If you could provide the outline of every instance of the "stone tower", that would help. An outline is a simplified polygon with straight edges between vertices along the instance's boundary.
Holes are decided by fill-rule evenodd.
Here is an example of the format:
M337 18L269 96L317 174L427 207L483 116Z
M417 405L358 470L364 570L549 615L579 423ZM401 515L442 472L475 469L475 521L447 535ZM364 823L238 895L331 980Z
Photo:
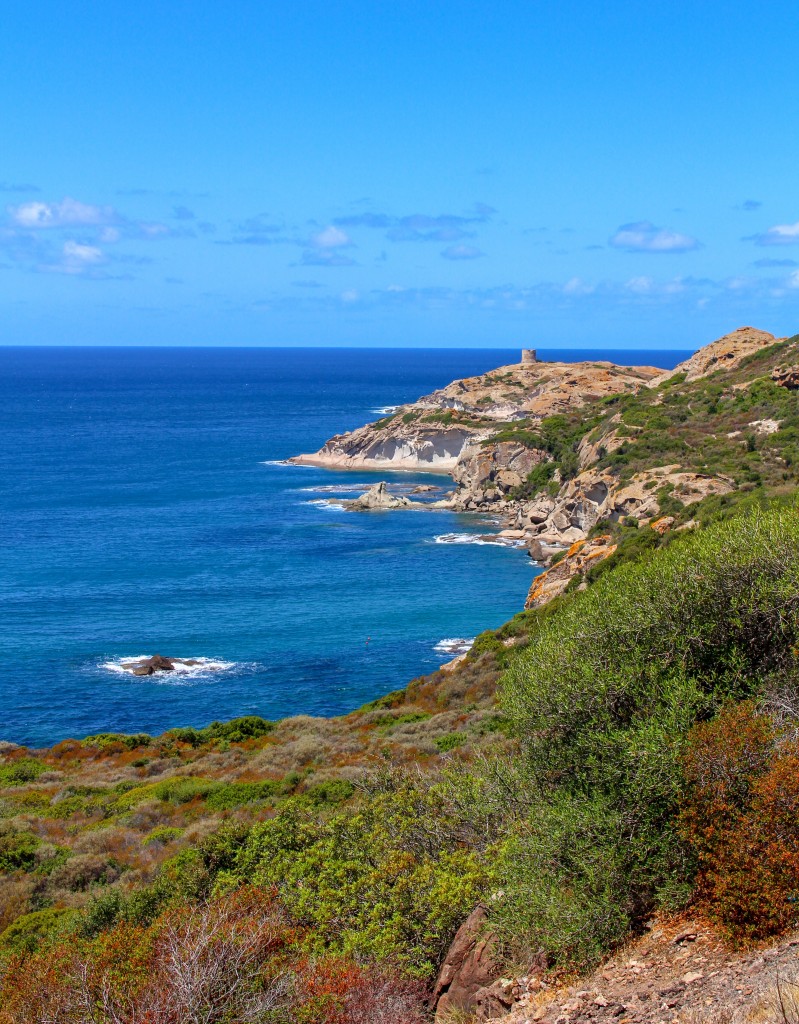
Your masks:
M522 356L521 361L522 365L528 365L535 364L537 361L536 349L522 349Z

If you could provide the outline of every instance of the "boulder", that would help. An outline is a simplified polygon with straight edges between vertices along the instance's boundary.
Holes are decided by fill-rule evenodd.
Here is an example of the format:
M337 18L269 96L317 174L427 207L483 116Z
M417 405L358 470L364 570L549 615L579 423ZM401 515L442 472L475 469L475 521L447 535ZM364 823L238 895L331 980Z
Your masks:
M491 986L499 973L495 938L487 927L488 919L486 909L479 905L459 928L445 958L434 987L431 1002L435 1009L435 1021L439 1024L455 1011L474 1012L477 1008L476 998L477 993Z
M613 543L610 535L603 535L587 540L577 540L568 550L563 558L533 581L525 606L526 610L541 607L564 592L573 578L578 575L582 575L595 564L614 553L617 545Z
M787 367L778 367L773 370L771 376L772 380L779 386L792 390L799 389L799 366L794 365Z
M174 671L174 663L172 659L165 658L158 654L144 660L130 665L129 669L134 675L141 676L150 676L157 672L169 672Z
M370 488L357 498L343 503L346 507L352 510L364 510L410 508L418 505L406 497L393 495L388 492L386 481L381 481Z

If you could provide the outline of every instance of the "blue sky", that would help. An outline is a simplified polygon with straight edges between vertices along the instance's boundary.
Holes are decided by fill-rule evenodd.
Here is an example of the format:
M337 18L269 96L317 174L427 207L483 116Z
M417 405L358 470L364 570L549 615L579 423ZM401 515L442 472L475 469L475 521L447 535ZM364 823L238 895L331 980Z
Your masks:
M747 322L781 334L799 332L799 75L795 54L799 32L794 4L667 0L533 2L294 0L40 2L4 4L0 51L0 289L3 344L366 345L691 348Z

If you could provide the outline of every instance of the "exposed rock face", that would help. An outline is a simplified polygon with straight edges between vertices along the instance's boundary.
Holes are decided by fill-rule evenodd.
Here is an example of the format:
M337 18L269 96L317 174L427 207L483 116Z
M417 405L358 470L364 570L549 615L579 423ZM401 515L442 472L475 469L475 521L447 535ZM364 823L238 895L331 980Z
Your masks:
M502 442L493 444L472 446L464 452L451 473L458 488L454 500L454 505L465 509L472 508L500 499L522 484L536 464L546 460L547 456L545 452L529 449L514 442Z
M529 418L536 421L544 417L576 408L593 399L636 389L657 377L663 372L653 367L620 367L608 362L584 363L538 363L505 366L480 376L456 381L414 403L401 407L393 417L332 438L316 453L294 457L291 462L341 469L383 469L452 472L466 449L496 432L498 423Z
M628 390L634 390L662 374L661 370L651 367L623 367L605 361L578 363L540 362L509 365L480 376L456 381L408 406L406 410L453 410L500 422L529 418L536 419L570 410L588 401Z
M703 347L687 360L680 364L673 370L659 376L649 383L654 387L678 373L686 373L686 381L692 381L721 369L734 369L746 357L781 340L769 333L752 327L742 327Z
M430 1003L436 1008L435 1020L439 1024L447 1020L453 1011L473 1012L477 1007L476 996L494 981L498 974L499 969L495 953L495 940L487 928L487 914L484 907L478 906L460 927L457 932L436 981Z
M690 505L712 494L726 494L734 488L732 482L721 477L682 471L679 465L669 465L635 474L630 481L622 484L608 471L586 470L564 485L556 498L541 495L533 502L520 507L516 520L531 539L531 555L539 560L544 560L560 549L582 539L598 521L606 519L616 522L626 517L648 520L659 512L657 493L660 488L670 485L675 496L685 505Z
M467 445L491 432L487 427L481 430L471 426L446 426L434 423L424 424L404 423L399 416L389 426L381 427L370 424L349 433L334 436L316 453L296 456L288 461L298 464L315 465L334 469L421 470L428 472L450 472Z
M406 497L393 495L388 492L386 482L382 481L369 488L366 492L355 499L342 502L347 508L358 511L420 507L424 507L422 503L412 501Z
M569 548L566 555L560 561L536 578L532 585L525 604L526 609L539 608L564 592L574 576L583 573L593 565L613 554L617 546L611 542L610 536L605 535L593 538L589 541L583 540L578 541Z
M799 389L799 366L795 365L786 367L779 367L772 371L771 378L777 385L792 390Z

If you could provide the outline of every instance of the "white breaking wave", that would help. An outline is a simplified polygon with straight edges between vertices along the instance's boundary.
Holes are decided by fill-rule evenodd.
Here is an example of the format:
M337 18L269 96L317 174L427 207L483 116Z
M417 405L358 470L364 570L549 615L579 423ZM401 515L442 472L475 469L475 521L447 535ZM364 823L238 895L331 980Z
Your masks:
M379 415L390 415L395 413L402 406L396 405L391 405L383 407L370 409L371 413Z
M434 537L434 543L441 544L450 544L463 545L468 544L498 546L524 546L522 542L499 537L491 540L490 536L467 533L447 533Z
M362 493L369 488L369 484L360 482L362 483L322 485L298 488L297 490L302 493L325 493L338 494L344 492ZM388 485L389 489L395 485Z
M329 499L313 499L302 503L334 511L346 511L345 506Z
M484 546L519 547L525 547L525 541L489 534L455 533L447 533L433 537L433 542L439 544L450 544L461 545L470 544Z
M257 464L268 466L279 466L303 469L312 469L315 467L301 463L296 463L292 462L287 459L282 460L262 460Z
M470 650L474 643L475 638L444 638L434 645L434 650L439 653L453 656L466 653Z
M178 677L185 679L201 677L213 673L227 671L241 666L235 662L203 657L173 660L174 667L172 671L164 671L141 677L153 681L163 682L174 680ZM133 666L153 656L151 654L125 657L110 661L100 663L98 667L119 674L133 674ZM190 665L182 662L191 661L196 663Z

